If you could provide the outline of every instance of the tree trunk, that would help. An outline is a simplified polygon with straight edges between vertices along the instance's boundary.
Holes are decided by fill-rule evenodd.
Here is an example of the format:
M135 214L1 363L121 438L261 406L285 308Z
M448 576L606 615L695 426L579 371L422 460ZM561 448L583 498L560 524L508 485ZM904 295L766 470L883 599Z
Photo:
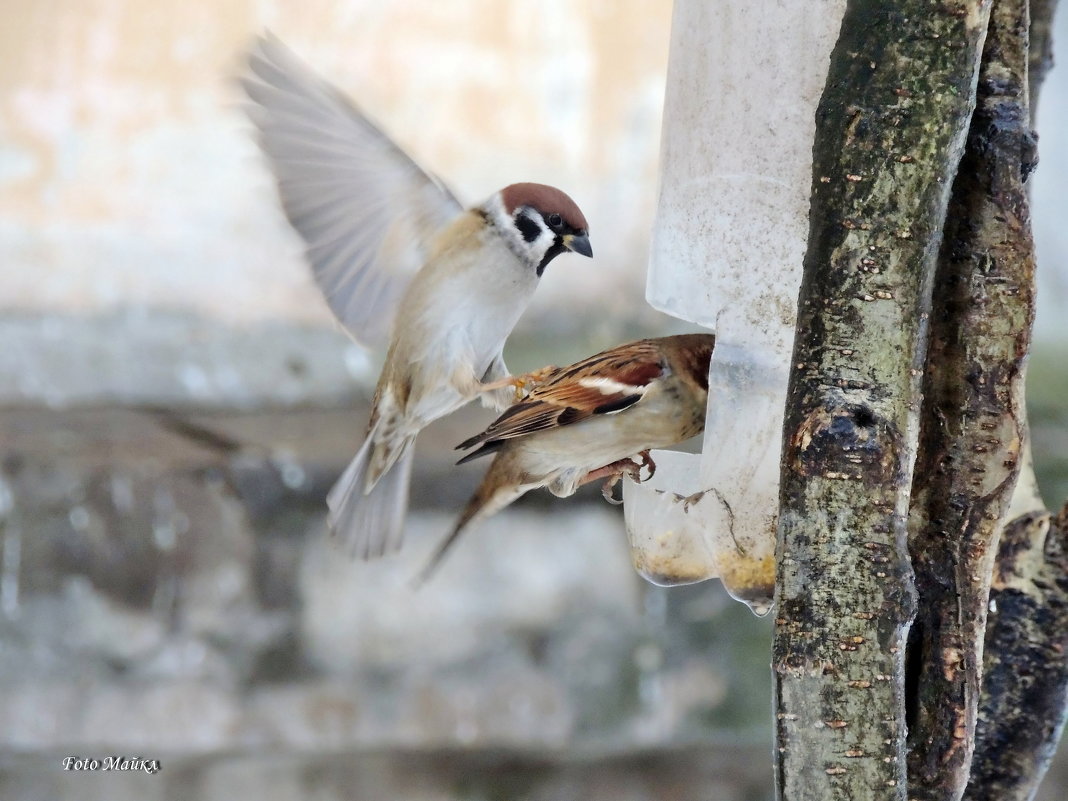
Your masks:
M817 117L809 246L805 261L785 429L778 549L777 614L773 655L776 689L779 796L787 801L905 799L904 641L915 603L905 527L918 425L918 411L931 285L949 194L968 128L989 8L985 1L941 3L852 0L847 9Z
M910 547L920 601L910 640L909 753L910 800L957 801L963 795L971 768L990 583L1001 528L1020 469L1026 414L1023 402L1023 366L1029 349L1034 310L1034 253L1025 181L1035 158L1027 101L1028 11L1026 0L994 0L980 73L977 103L964 156L954 185L936 279L925 381L924 411L910 517Z
M1013 500L1013 519L1004 527L991 589L984 653L982 686L971 775L964 797L968 801L1028 801L1034 796L1055 753L1068 713L1068 570L1068 504L1055 519L1045 509L1036 489L1028 455ZM1031 121L1035 119L1038 91L1053 61L1051 25L1057 0L1031 0L1028 85Z

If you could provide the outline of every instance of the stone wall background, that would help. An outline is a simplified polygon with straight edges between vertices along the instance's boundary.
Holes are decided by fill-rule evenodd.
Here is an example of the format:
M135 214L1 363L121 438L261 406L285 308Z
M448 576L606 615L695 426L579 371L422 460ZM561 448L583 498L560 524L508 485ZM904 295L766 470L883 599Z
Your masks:
M642 303L646 246L656 193L656 156L671 3L460 0L451 3L195 0L176 5L128 0L9 0L0 34L0 796L4 799L451 799L771 799L768 653L770 626L727 598L715 582L667 591L644 583L630 570L620 514L592 490L565 502L534 495L468 535L431 583L414 593L408 585L485 466L452 467L452 446L489 420L488 412L468 408L421 436L408 545L400 555L371 565L340 559L325 542L322 497L355 449L364 424L376 360L338 332L308 276L242 117L231 78L252 35L268 26L322 73L351 93L412 152L472 201L515 179L542 180L571 190L589 216L597 260L557 260L507 351L515 369L565 362L639 334L678 330ZM1061 335L1050 325L1030 372L1040 466L1051 503L1068 495L1068 437ZM1068 106L1064 71L1054 71L1043 97L1043 164L1036 179L1036 214L1051 298L1068 258L1054 236L1052 185L1068 149L1055 146ZM59 760L69 754L159 757L159 775L64 773ZM1064 798L1068 775L1063 757L1039 798Z

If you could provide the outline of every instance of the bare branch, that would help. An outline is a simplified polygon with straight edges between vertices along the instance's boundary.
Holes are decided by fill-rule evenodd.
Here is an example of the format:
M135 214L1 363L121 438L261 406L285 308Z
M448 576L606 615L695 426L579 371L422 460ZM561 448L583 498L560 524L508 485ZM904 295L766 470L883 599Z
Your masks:
M1055 753L1068 713L1068 556L1068 505L1052 520L1038 495L1031 464L1028 433L1025 429L1023 465L1009 512L1012 519L1003 530L990 597L983 666L983 679L971 776L964 798L968 801L1028 801L1033 797ZM1031 0L1029 76L1030 116L1033 124L1039 88L1052 64L1052 20L1057 0Z
M777 616L774 649L780 798L789 801L843 799L905 799L904 638L915 606L905 534L931 285L951 184L964 146L989 10L986 0L942 3L854 0L848 6L817 117L809 248L806 255L785 432L778 552Z
M1023 402L1023 366L1028 352L1034 312L1034 253L1024 176L1031 162L1032 140L1027 105L1028 16L1026 0L994 0L978 86L978 99L965 153L953 189L933 298L931 334L925 378L925 410L910 513L910 547L920 602L910 641L909 665L915 665L916 693L910 697L910 799L954 801L962 796L970 770L979 697L987 602L998 537L1019 472L1026 414Z

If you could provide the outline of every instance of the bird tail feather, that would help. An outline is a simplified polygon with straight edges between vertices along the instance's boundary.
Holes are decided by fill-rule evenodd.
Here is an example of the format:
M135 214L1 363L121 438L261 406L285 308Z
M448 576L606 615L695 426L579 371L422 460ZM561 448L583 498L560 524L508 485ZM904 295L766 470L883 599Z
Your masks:
M377 558L398 549L402 543L404 522L406 514L414 449L414 437L406 439L396 451L397 455L392 465L369 490L365 490L367 475L376 447L374 441L375 430L372 429L352 461L327 496L329 526L333 534L342 540L345 547L353 555L365 559Z
M423 585L436 571L444 557L464 531L472 525L502 510L523 495L530 487L525 487L501 483L498 477L499 459L491 466L477 489L469 500L459 518L451 531L436 549L428 561L412 582L415 587Z

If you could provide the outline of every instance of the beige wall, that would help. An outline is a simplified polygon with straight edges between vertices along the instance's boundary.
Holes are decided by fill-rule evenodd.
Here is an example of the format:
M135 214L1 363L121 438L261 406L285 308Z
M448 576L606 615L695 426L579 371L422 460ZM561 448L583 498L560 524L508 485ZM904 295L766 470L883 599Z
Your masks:
M107 312L132 306L190 311L235 324L276 318L325 322L326 314L300 260L299 245L276 208L273 187L236 105L240 98L231 81L253 34L269 27L323 74L345 89L421 160L472 203L512 180L536 180L558 184L576 197L589 217L597 259L592 264L572 257L553 264L533 312L557 300L607 291L609 300L637 307L642 298L647 235L655 200L655 172L670 15L669 1L606 0L578 3L557 0L451 0L443 3L370 0L188 0L177 4L140 0L8 0L0 32L0 310Z
M528 320L568 300L601 297L632 311L642 308L646 248L656 191L656 167L671 0L445 0L184 0L4 0L0 30L0 310L104 312L131 307L190 311L232 324L287 319L326 323L326 312L300 261L299 244L278 213L272 184L254 147L232 82L252 35L268 27L355 98L418 157L473 202L514 179L557 183L577 197L591 221L596 261L562 257L549 271ZM1068 71L1059 67L1050 74L1040 106L1042 165L1034 179L1034 216L1041 260L1039 334L1061 340L1068 338L1059 308L1068 296L1063 184L1068 166ZM1059 14L1058 32L1068 31L1068 13Z

